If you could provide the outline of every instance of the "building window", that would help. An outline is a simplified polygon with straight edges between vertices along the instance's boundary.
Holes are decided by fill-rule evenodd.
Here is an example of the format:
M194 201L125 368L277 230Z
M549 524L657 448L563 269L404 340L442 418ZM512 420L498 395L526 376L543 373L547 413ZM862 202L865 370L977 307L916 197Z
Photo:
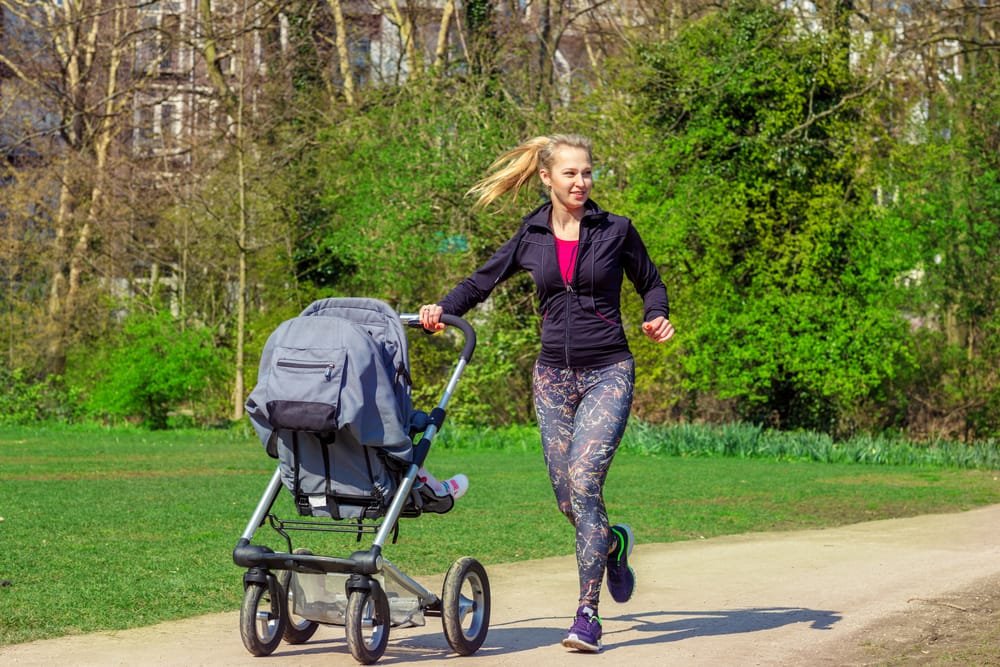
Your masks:
M368 83L370 78L371 50L371 39L367 37L361 37L349 41L349 54L351 71L354 78L355 86L362 87Z
M152 14L147 14L142 17L140 24L140 35L136 45L136 57L135 68L137 72L146 72L152 66L157 54L157 16Z
M175 73L181 69L182 20L178 3L167 3L163 5L154 3L143 7L140 22L140 34L136 45L135 68L137 72L154 73Z
M178 130L179 118L176 112L176 105L170 102L164 102L159 105L160 127L160 133L165 147L169 147L175 144L178 137Z
M181 17L176 14L162 15L159 34L159 68L161 72L173 72L179 70L181 65L179 61L179 50L181 23Z
M135 150L137 154L149 154L152 150L152 145L155 134L154 121L154 108L148 104L143 104L137 107L134 117L135 122L134 135Z

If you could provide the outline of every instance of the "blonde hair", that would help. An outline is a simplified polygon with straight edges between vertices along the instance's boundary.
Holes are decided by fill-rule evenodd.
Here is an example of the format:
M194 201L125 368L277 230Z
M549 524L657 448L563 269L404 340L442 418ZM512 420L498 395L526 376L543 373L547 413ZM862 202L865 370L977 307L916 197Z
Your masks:
M478 196L473 208L482 209L488 207L492 202L508 192L513 192L512 200L516 200L519 190L541 169L550 170L556 149L563 146L582 149L587 152L588 158L592 163L592 145L590 140L582 135L572 134L557 134L548 136L537 136L502 154L488 167L487 174L465 194Z

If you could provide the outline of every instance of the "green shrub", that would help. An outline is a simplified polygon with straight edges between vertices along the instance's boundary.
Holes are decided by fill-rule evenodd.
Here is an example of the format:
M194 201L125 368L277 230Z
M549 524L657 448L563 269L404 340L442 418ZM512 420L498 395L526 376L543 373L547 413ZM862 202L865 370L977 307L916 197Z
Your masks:
M72 421L80 412L78 392L67 387L62 376L51 375L41 379L33 377L26 371L19 368L9 369L0 366L0 403L3 407L0 411L0 425L24 425L37 423L41 421Z
M215 384L221 383L225 367L224 360L214 346L211 332L204 328L183 326L166 311L152 314L134 313L129 315L117 335L95 350L76 350L73 356L74 377L86 390L88 412L93 416L131 420L153 429L167 428L172 416L183 421L197 421L197 416L206 414L202 401Z

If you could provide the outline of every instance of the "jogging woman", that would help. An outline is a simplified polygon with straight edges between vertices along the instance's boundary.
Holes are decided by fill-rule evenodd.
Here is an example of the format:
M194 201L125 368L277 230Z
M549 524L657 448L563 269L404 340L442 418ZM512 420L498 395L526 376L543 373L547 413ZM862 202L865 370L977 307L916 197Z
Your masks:
M569 648L590 652L600 651L602 630L598 610L602 582L606 571L609 593L617 603L629 601L635 589L635 575L627 560L636 540L627 524L609 525L603 498L603 484L625 428L633 397L634 363L622 324L620 296L623 277L628 277L644 301L643 333L658 344L673 337L665 287L631 220L605 211L589 198L593 183L591 142L578 134L535 137L500 156L469 193L478 196L476 207L486 207L509 191L516 200L517 192L537 175L549 193L549 201L527 215L516 233L481 267L438 302L420 307L421 324L430 331L442 330L441 314L462 315L487 298L496 285L522 269L532 273L542 312L541 350L533 370L533 393L544 458L560 510L575 527L580 593L575 620L562 644Z

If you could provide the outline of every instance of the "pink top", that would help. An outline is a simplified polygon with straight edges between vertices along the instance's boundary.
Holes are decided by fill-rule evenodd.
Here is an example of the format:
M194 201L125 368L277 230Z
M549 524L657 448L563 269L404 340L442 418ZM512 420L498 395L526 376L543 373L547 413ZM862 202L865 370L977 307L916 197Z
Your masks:
M563 240L555 236L555 244L560 273L562 276L565 284L569 285L572 279L574 272L579 242L575 241Z

